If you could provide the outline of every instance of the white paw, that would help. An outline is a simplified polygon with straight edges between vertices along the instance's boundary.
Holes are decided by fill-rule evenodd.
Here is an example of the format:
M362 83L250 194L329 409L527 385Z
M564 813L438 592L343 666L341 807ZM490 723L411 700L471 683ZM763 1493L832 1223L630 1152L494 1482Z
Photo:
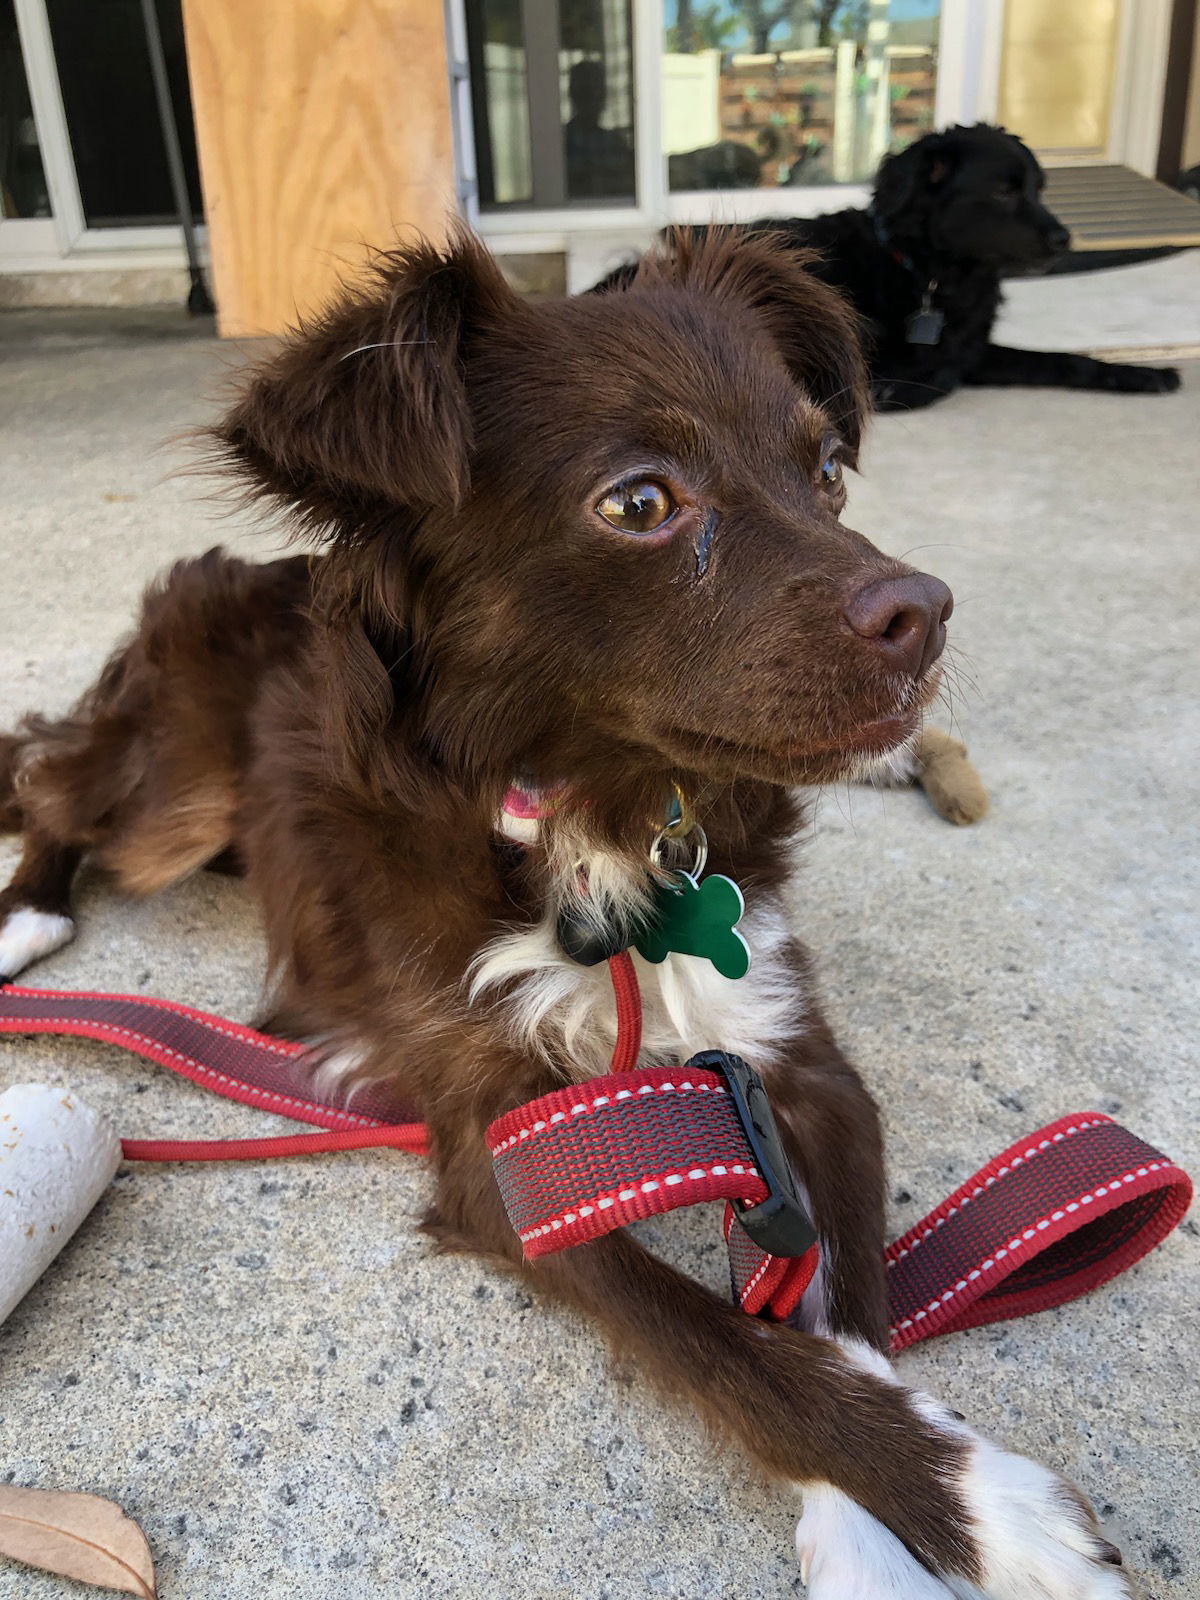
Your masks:
M964 1474L953 1484L967 1511L967 1532L976 1549L982 1575L978 1586L948 1577L947 1584L960 1600L977 1600L982 1593L989 1600L1136 1600L1136 1592L1119 1565L1119 1553L1104 1539L1081 1492L1057 1474L1028 1459L1003 1450L978 1435L929 1395L913 1392L913 1402L922 1415L937 1428L969 1443Z
M1136 1600L1136 1590L1113 1559L1118 1555L1099 1530L1081 1493L1057 1474L1028 1459L1006 1452L979 1436L941 1403L920 1391L909 1391L914 1409L938 1430L968 1442L965 1472L953 1485L968 1512L965 1531L977 1551L982 1576L979 1586L947 1575L933 1593L952 1593L959 1600ZM844 1355L851 1361L885 1381L897 1382L887 1358L856 1341L841 1341ZM897 1592L922 1600L926 1592L913 1583L910 1589ZM846 1585L846 1596L869 1592ZM839 1591L831 1586L828 1600L840 1600ZM882 1535L892 1537L868 1517Z
M804 1509L796 1530L796 1544L809 1600L952 1600L952 1591L927 1572L910 1554L902 1542L869 1513L831 1485L820 1484L803 1487Z
M971 1532L982 1561L983 1578L980 1587L990 1600L1131 1600L1136 1593L1120 1567L1111 1559L1116 1553L1096 1527L1079 1493L1060 1476L1032 1461L1004 1451L975 1436L964 1477L959 1486L970 1514ZM972 1599L979 1591L967 1584L955 1591Z
M75 926L72 918L27 907L20 907L9 914L0 927L0 979L12 979L32 963L62 947L74 938Z

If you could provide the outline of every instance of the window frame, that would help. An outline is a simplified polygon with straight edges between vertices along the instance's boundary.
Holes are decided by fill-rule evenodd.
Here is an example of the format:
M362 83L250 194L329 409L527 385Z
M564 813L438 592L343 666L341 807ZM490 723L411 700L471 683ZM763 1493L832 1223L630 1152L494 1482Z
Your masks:
M866 204L870 190L867 184L838 184L671 193L667 180L667 162L662 150L661 62L664 40L664 0L632 0L634 65L637 202L634 206L565 207L553 210L514 206L494 211L481 211L474 187L466 201L466 217L492 247L502 253L567 253L569 291L594 281L595 264L615 253L645 247L660 228L671 223L738 222L768 216L802 216ZM939 32L935 124L984 120L995 114L998 95L1004 0L942 0ZM447 0L449 38L465 41L465 0ZM475 150L467 106L461 96L455 106L461 120L457 136L463 149Z
M55 270L65 265L173 267L186 263L182 230L176 224L121 227L89 227L85 218L57 70L45 0L14 0L17 24L52 215L49 219L0 219L0 272ZM207 226L198 224L196 234L203 258L207 261Z

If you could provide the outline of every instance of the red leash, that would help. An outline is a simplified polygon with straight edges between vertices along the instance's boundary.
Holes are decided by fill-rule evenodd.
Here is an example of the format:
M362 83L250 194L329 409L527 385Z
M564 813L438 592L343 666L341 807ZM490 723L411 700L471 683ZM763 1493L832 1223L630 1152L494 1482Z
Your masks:
M527 1255L568 1246L634 1220L701 1199L723 1198L735 1293L746 1310L781 1319L791 1315L816 1265L815 1249L795 1256L774 1255L750 1237L756 1214L769 1212L765 1236L803 1242L785 1180L762 1127L752 1072L713 1051L685 1067L637 1069L642 1015L632 961L626 952L611 963L618 1014L618 1042L608 1075L519 1107L488 1129L499 1182ZM927 1337L1063 1304L1110 1279L1153 1249L1187 1213L1192 1183L1169 1159L1099 1112L1062 1119L1017 1143L982 1169L887 1250L894 1351ZM381 1146L425 1153L428 1130L381 1085L367 1085L353 1094L353 1109L313 1092L310 1050L182 1005L146 997L40 990L0 986L0 1033L78 1035L119 1045L229 1098L321 1127L318 1133L236 1141L122 1141L128 1160L249 1159Z
M367 1085L354 1094L355 1110L313 1094L310 1049L183 1005L154 998L99 993L39 990L11 985L0 987L0 1033L51 1034L88 1037L127 1049L232 1100L330 1130L324 1133L226 1141L121 1140L126 1159L147 1161L251 1159L380 1146L427 1153L427 1128L382 1086Z

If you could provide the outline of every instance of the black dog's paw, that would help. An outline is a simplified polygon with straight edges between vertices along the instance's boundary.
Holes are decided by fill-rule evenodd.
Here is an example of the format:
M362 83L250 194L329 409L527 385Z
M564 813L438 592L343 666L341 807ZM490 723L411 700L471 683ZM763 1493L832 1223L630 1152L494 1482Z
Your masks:
M885 378L874 380L871 391L874 409L881 413L894 413L924 408L947 396L954 384L945 383L938 385L914 380Z
M1130 364L1107 364L1110 375L1110 386L1114 391L1126 393L1162 394L1174 392L1180 388L1181 376L1179 370L1172 367L1154 367Z

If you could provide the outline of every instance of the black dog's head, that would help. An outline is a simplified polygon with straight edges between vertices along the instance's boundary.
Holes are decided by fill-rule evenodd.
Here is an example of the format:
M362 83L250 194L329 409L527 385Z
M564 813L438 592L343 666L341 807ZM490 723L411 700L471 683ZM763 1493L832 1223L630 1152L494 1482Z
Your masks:
M924 248L924 253L984 264L1009 273L1040 271L1069 245L1069 233L1039 200L1045 179L1037 159L1021 140L1000 128L982 124L968 127L958 126L925 136L880 166L872 208L894 243Z

